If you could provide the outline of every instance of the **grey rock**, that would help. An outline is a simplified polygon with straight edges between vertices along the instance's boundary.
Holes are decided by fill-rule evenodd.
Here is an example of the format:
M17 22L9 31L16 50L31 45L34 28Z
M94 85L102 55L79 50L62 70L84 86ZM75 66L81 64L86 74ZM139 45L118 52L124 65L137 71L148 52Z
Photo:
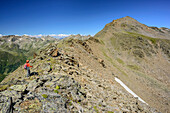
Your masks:
M50 63L44 63L42 69L45 71L49 72L51 69Z
M26 88L26 85L14 85L9 88L16 91L24 92Z
M47 71L44 71L43 74L46 75L50 72Z
M55 70L56 70L60 71L62 68L60 65L56 64L53 68Z
M42 111L40 112L46 113L57 112L55 111L60 112L62 113L63 111L63 113L67 112L65 113L70 112L66 109L65 105L66 103L64 98L63 98L59 95L55 93L46 93L48 96L48 98L44 99L42 98L41 100L43 104Z
M125 112L129 112L131 111L125 108L121 108L122 111Z
M20 101L17 101L15 105L12 107L17 111L21 110L20 109L20 107L19 107L22 102L22 100L18 100Z
M47 59L47 61L51 61L51 59Z
M57 83L53 82L47 81L49 82L47 82L43 85L46 87L51 87L55 85Z
M52 82L57 82L60 78L62 76L55 76L57 77L53 79Z
M27 89L29 91L33 91L39 86L44 83L41 81L37 82L37 80L35 79L33 80L28 84Z
M43 75L41 76L40 77L40 81L46 82L47 81L51 81L52 80L52 76L50 75Z
M22 95L21 96L21 92L18 92L13 90L11 91L6 90L2 92L0 92L0 96L1 95L8 97L12 97L14 103L15 102L19 100L17 99L21 99Z
M79 110L77 111L81 113L84 112L84 108L80 105L74 102L71 103Z
M12 97L11 97L9 98L8 98L7 102L4 104L3 104L2 108L1 113L12 113L13 109L12 111Z

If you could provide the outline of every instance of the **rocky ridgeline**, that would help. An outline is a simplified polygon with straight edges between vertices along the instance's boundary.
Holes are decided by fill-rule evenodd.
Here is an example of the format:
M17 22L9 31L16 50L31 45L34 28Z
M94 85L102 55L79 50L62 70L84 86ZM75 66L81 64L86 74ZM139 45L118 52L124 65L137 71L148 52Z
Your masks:
M69 112L85 112L89 113L94 112L105 112L109 113L122 112L157 112L156 110L141 102L136 98L126 92L113 80L108 80L100 77L98 73L93 70L88 68L87 66L83 66L75 56L73 51L67 52L66 49L59 49L57 45L51 45L46 48L42 50L38 56L30 61L31 65L33 63L32 76L28 78L25 77L26 74L23 70L23 66L18 69L3 81L3 84L0 85L0 109L2 113L9 112L25 112L34 113L38 112L47 113L58 112L62 113ZM84 41L79 41L81 45L86 45ZM83 48L88 50L87 48Z

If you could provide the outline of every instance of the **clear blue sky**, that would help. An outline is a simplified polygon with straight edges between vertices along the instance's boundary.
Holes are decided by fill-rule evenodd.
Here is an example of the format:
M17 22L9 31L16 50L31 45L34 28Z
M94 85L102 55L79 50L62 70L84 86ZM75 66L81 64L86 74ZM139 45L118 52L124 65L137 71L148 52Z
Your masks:
M114 19L117 19L125 16L129 16L136 19L140 22L149 26L166 27L170 28L170 0L0 0L0 34L6 35L15 34L21 35L26 34L32 35L45 34L89 34L93 35L100 31L105 25L110 22Z

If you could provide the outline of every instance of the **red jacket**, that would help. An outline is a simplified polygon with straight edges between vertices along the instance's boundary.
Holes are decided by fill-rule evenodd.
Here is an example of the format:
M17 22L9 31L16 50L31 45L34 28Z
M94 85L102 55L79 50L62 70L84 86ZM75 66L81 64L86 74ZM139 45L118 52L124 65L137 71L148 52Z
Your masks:
M28 68L29 67L33 67L29 65L31 64L27 63L26 62Z

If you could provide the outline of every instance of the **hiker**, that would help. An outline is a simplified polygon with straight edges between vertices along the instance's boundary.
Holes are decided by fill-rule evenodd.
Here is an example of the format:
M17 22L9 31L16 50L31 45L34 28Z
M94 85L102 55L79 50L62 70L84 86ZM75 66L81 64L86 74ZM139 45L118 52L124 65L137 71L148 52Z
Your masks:
M30 75L30 67L34 67L32 66L30 66L29 61L30 60L26 60L26 64L24 65L24 69L28 70L27 71L27 76L25 77L29 77Z

